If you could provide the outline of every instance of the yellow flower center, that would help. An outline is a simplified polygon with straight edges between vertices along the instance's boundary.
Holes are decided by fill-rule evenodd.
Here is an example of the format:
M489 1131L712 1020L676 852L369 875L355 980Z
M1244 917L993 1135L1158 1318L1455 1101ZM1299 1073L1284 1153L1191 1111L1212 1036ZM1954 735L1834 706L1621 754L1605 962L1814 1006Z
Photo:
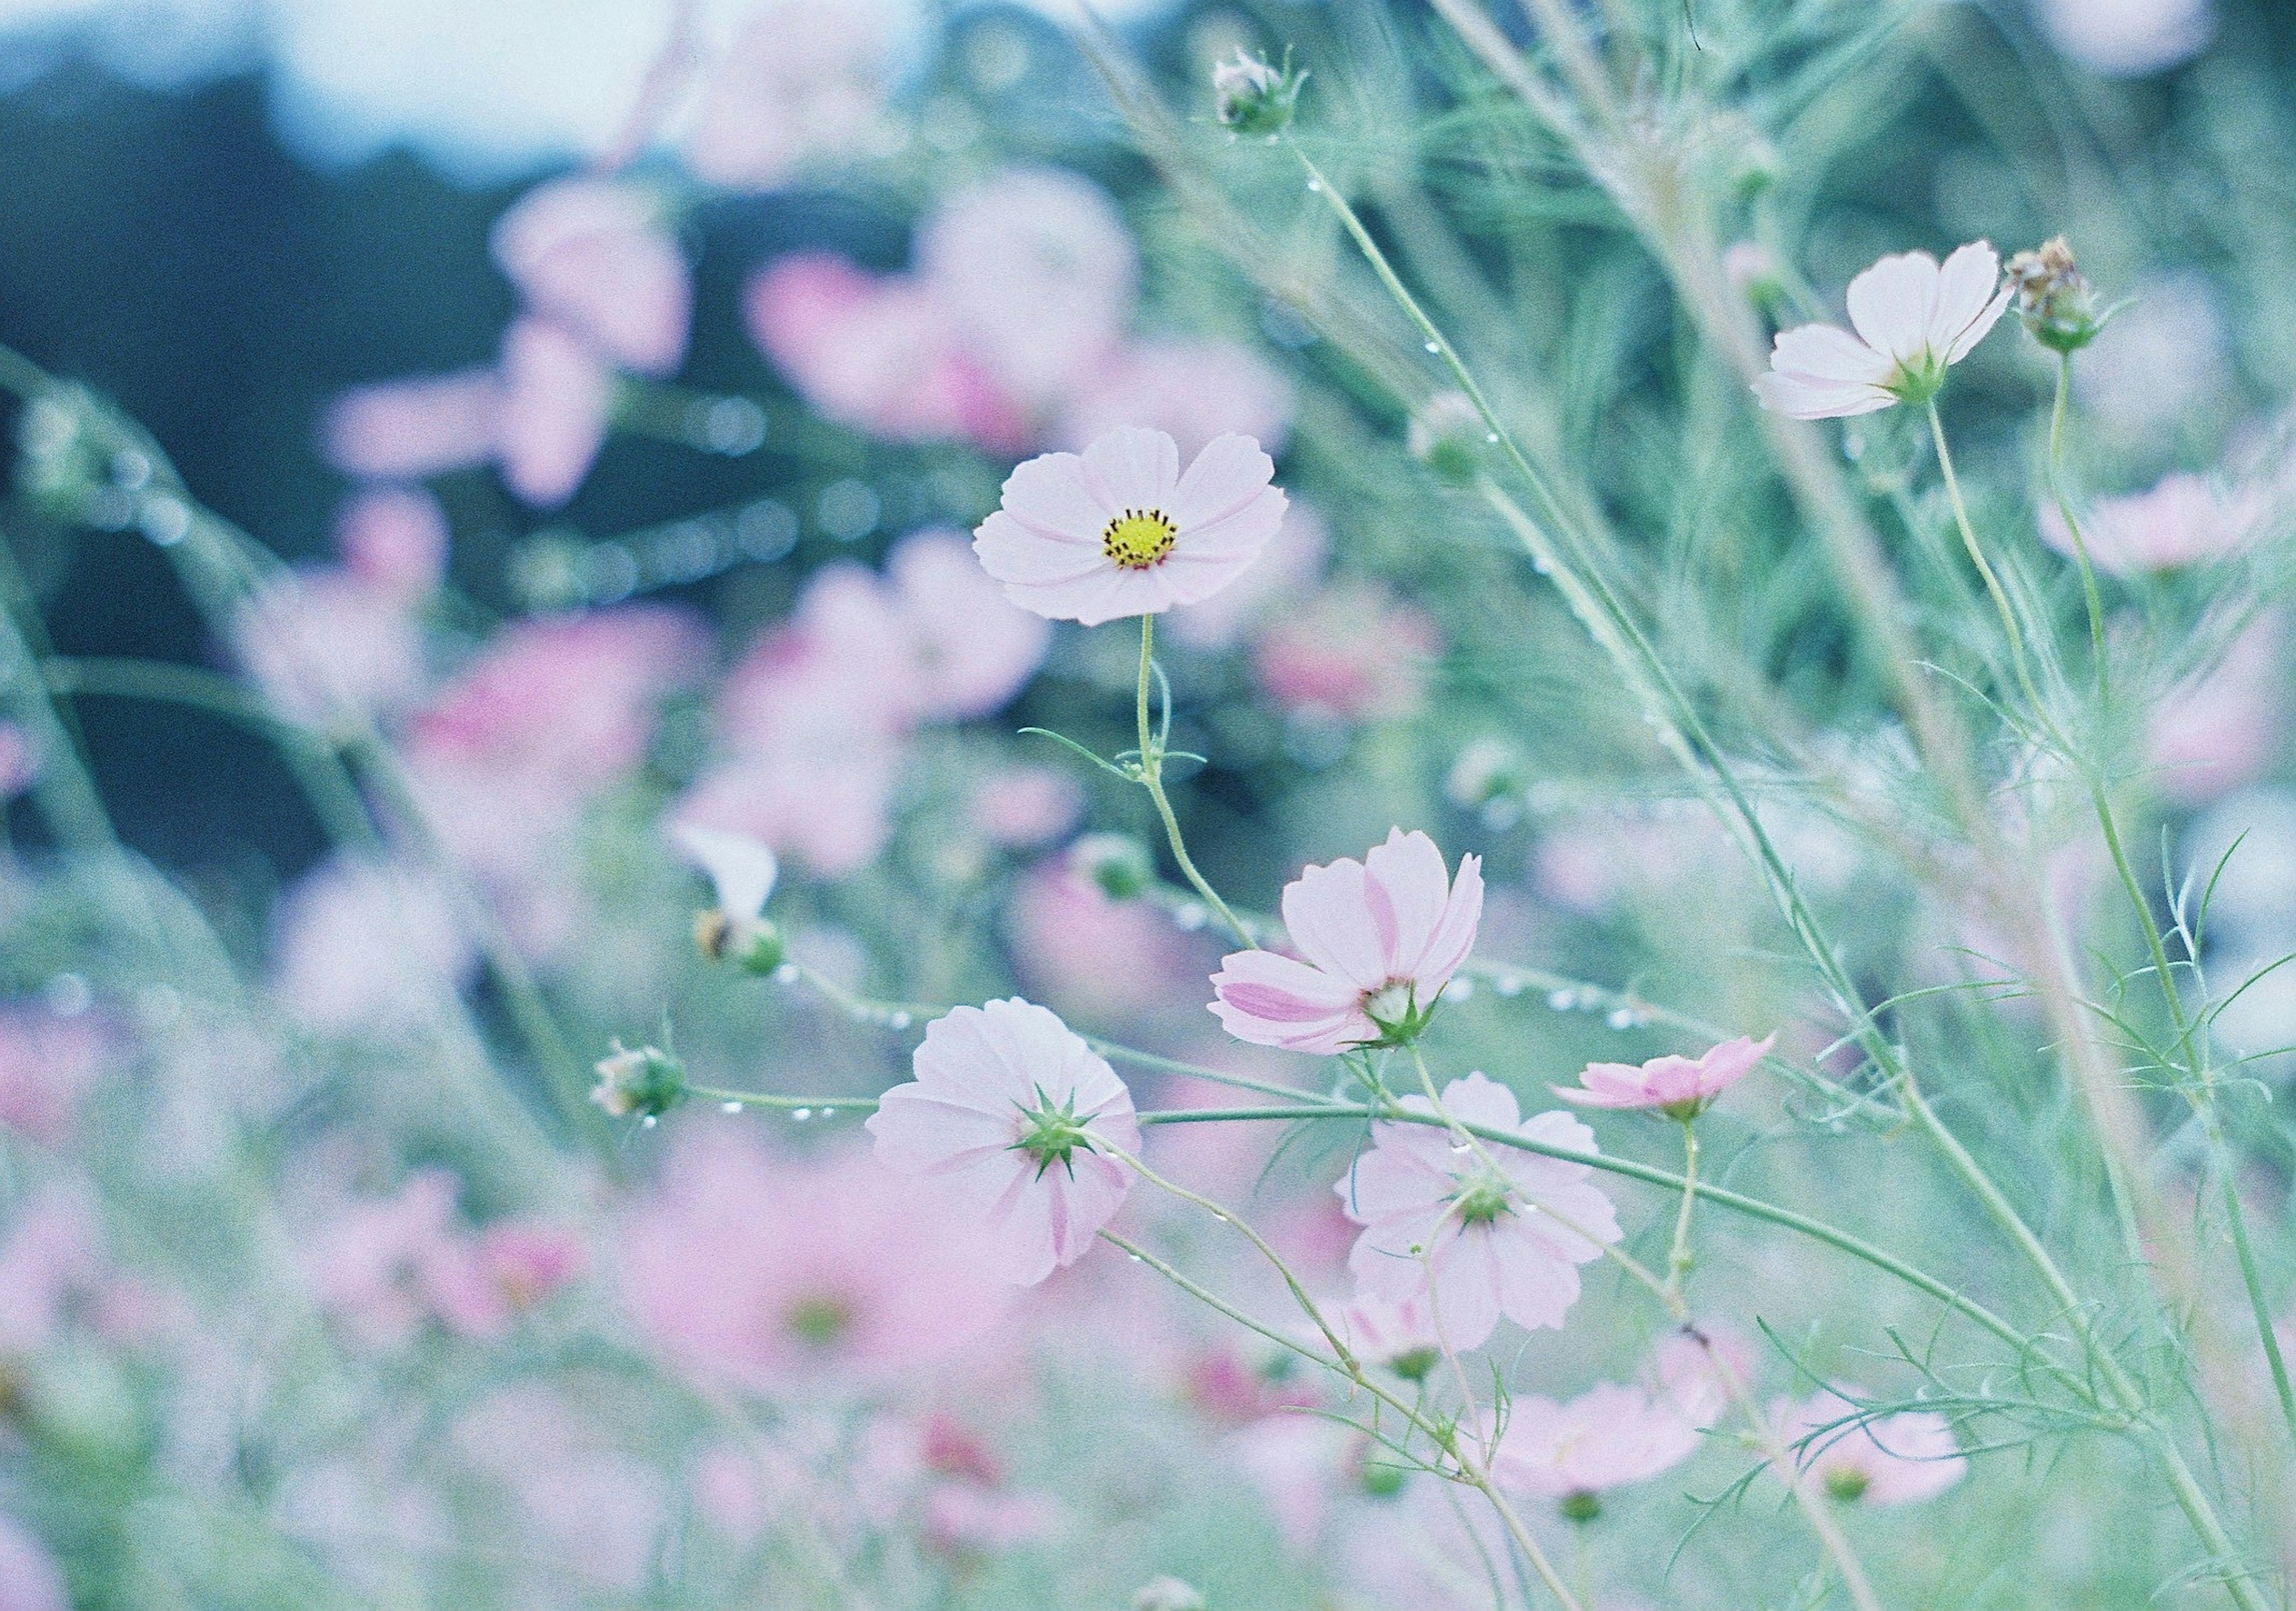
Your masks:
M1103 548L1107 559L1120 568L1132 570L1145 570L1162 561L1172 552L1177 534L1175 523L1162 511L1127 509L1121 516L1111 520L1103 533Z

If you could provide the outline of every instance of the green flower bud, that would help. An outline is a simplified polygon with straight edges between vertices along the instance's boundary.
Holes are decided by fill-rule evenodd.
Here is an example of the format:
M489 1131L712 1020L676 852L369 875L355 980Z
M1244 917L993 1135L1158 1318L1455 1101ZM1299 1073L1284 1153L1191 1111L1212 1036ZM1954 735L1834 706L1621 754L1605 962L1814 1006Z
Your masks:
M2066 239L2061 234L2034 249L2015 253L2005 266L2006 276L2015 290L2016 309L2030 332L2044 347L2063 355L2086 348L2102 327L2092 287L2080 272Z
M1155 863L1143 843L1126 834L1090 834L1077 839L1070 853L1071 870L1093 881L1110 899L1121 902L1139 898L1156 884Z
M686 1095L687 1081L683 1063L672 1054L647 1045L632 1051L615 1042L613 1052L594 1065L599 1077L591 1100L612 1118L636 1116L651 1121L673 1108Z
M1272 137L1283 130L1292 120L1300 91L1307 74L1292 71L1287 53L1285 65L1279 70L1259 56L1240 49L1234 60L1219 62L1212 71L1216 109L1220 122L1238 134Z

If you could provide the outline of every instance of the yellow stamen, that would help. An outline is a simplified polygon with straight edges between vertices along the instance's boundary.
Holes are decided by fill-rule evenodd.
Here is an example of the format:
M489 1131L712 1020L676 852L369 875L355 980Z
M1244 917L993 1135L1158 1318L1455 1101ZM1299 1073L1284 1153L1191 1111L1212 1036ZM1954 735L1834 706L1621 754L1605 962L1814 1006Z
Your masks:
M1177 539L1177 525L1162 511L1128 509L1118 518L1111 520L1104 530L1103 545L1105 557L1121 568L1143 571L1160 563L1171 553Z

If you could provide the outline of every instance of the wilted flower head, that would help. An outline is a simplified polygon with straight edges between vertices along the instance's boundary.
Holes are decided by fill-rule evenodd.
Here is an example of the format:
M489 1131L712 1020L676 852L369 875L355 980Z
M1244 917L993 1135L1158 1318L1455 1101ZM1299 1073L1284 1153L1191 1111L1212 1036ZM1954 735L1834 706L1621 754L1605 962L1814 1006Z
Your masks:
M677 823L671 830L671 836L681 853L711 879L718 906L697 916L696 936L702 952L712 960L730 960L748 972L769 974L782 961L783 946L779 931L761 916L778 876L778 860L768 846L748 836L714 830L693 823Z
M1999 258L1991 245L1980 241L1960 247L1942 264L1920 250L1884 258L1850 282L1847 307L1856 335L1833 325L1809 324L1778 333L1770 371L1753 386L1764 406L1800 420L1858 415L1904 403L1924 405L1942 388L1948 366L1959 362L1989 331L2007 305L2013 288L2000 284Z
M2054 352L2071 353L2089 344L2100 327L2093 290L2078 267L2068 241L2060 234L2036 249L2018 252L2009 259L2005 271L2021 319L2036 339Z
M611 1053L595 1064L598 1079L592 1092L592 1100L612 1118L636 1116L651 1121L676 1106L685 1096L687 1082L684 1065L674 1055L649 1045L635 1049L624 1048L618 1040Z
M1828 1389L1797 1406L1784 1403L1773 1409L1787 1442L1800 1445L1796 1461L1800 1474L1816 1478L1825 1492L1837 1501L1892 1506L1931 1498L1959 1483L1969 1465L1945 1415L1930 1411L1909 1411L1867 1418L1848 1396Z
M888 1092L868 1123L880 1160L900 1173L923 1177L942 1188L955 1211L978 1219L996 1239L1002 1271L1013 1283L1030 1286L1083 1255L1129 1191L1132 1173L1106 1149L1136 1154L1141 1141L1130 1093L1107 1064L1051 1011L1016 998L958 1009L931 1025L914 1058L915 1079Z
M1288 53L1283 67L1275 67L1256 53L1240 48L1233 59L1217 63L1212 75L1216 110L1219 121L1240 135L1273 136L1287 127L1294 116L1298 96L1307 74L1292 70Z
M1559 1327L1581 1290L1575 1266L1596 1259L1620 1234L1612 1205L1588 1180L1592 1166L1515 1149L1496 1141L1461 1145L1443 1124L1387 1121L1374 1126L1374 1148L1360 1156L1335 1188L1349 1216L1365 1227L1349 1261L1365 1290L1391 1298L1425 1297L1445 1338L1461 1350L1487 1340L1502 1313L1525 1328ZM1444 1088L1443 1108L1453 1120L1586 1152L1598 1150L1592 1132L1565 1113L1552 1110L1523 1122L1513 1092L1477 1072ZM1411 1097L1402 1106L1431 1116L1437 1111L1424 1097Z
M1000 506L980 527L973 544L982 566L1016 604L1050 619L1073 619L1086 626L1197 601L1221 589L1251 564L1282 523L1286 497L1272 485L1274 463L1252 439L1232 434L1213 439L1181 474L1175 441L1161 432L1127 427L1095 442L1082 454L1046 454L1018 466L1004 484Z
M1679 1464L1695 1451L1699 1439L1695 1427L1677 1407L1626 1385L1604 1383L1562 1404L1538 1395L1515 1397L1491 1464L1492 1476L1503 1484L1559 1500L1565 1516L1575 1521L1592 1520L1599 1509L1599 1496L1611 1490L1645 1481Z
M1259 949L1231 953L1212 982L1218 997L1210 1008L1230 1034L1250 1043L1330 1056L1357 1046L1395 1043L1418 1034L1473 942L1484 899L1480 857L1464 855L1454 882L1435 844L1425 833L1396 829L1360 863L1349 858L1308 869L1283 893L1283 916L1292 941L1305 961Z
M1656 1109L1669 1118L1685 1121L1697 1116L1723 1091L1757 1066L1775 1044L1775 1034L1758 1042L1743 1037L1720 1043L1695 1059L1675 1055L1663 1056L1638 1065L1591 1062L1582 1073L1580 1089L1554 1088L1558 1097L1584 1107L1627 1109Z

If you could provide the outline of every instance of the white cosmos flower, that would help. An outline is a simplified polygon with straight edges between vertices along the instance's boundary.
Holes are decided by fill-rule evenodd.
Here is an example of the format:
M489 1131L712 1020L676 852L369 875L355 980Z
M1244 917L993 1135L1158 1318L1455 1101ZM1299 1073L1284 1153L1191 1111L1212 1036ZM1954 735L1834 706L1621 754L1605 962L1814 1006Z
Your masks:
M1850 282L1846 298L1854 334L1833 325L1810 323L1776 335L1770 372L1753 385L1764 406L1793 418L1807 420L1873 413L1901 402L1925 404L1941 388L1948 366L1960 361L1992 328L2008 304L2013 289L2002 284L1998 256L1988 242L1961 246L1940 265L1925 251L1884 257Z

